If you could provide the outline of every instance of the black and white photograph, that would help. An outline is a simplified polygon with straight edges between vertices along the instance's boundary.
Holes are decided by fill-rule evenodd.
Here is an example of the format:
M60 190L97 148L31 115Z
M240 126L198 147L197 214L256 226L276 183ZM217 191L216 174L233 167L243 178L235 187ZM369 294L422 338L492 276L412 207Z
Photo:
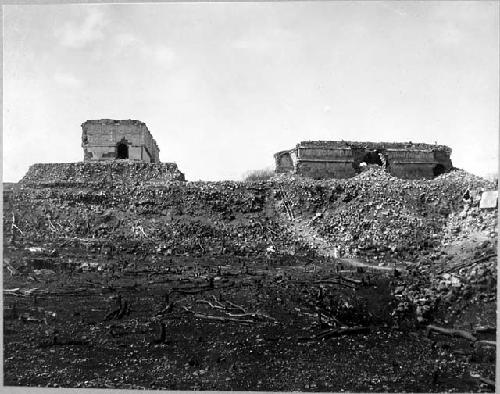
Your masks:
M339 1L196 1L100 3L16 3L2 5L3 98L2 165L3 210L2 297L3 319L2 390L8 392L83 392L199 391L222 392L495 392L497 313L498 194L500 91L500 1Z

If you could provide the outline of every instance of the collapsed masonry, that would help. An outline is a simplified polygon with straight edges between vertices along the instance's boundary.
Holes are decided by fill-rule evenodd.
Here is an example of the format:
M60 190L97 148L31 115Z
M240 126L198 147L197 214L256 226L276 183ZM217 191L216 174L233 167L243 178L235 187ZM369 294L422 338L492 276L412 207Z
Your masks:
M84 161L122 160L125 159L141 161L148 163L159 163L159 149L156 142L144 122L136 120L120 120L102 119L100 120L88 120L82 124L82 147L84 151Z
M409 142L405 143L331 141L303 141L291 150L280 151L274 155L277 173L293 173L317 179L332 178L349 178L361 172L366 165L377 165L383 167L392 175L404 179L431 179L452 169L451 154L451 148L443 145L434 145Z

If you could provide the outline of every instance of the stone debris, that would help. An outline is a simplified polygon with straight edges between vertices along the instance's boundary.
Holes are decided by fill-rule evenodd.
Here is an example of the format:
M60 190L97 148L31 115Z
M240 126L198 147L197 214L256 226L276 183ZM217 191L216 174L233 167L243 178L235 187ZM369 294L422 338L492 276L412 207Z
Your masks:
M478 206L482 209L492 209L497 207L498 197L498 191L484 191L481 196L480 205Z
M470 223L465 229L449 228L448 222L453 219L457 212L462 212L466 204L463 200L463 194L468 190L476 191L492 185L488 182L463 171L455 171L443 175L433 180L404 180L394 177L378 168L372 167L353 178L342 180L329 180L320 182L298 177L294 180L282 176L279 181L287 191L289 204L295 213L312 219L312 226L334 246L338 247L342 257L363 257L377 261L411 261L440 245L443 238L447 237L449 231L462 234L468 231L468 227L482 227L496 233L496 221L492 214L480 213L477 209L480 200L475 199L467 217Z
M439 249L478 233L492 242L498 235L496 210L480 210L481 190L491 188L491 183L460 170L442 175L433 180L405 180L397 178L376 167L371 167L352 179L318 181L297 177L280 176L269 181L247 183L237 182L174 182L169 177L180 178L174 165L111 162L105 164L83 163L33 166L9 198L13 205L11 211L19 231L11 227L8 219L4 221L5 234L45 242L56 238L82 240L105 250L123 246L146 251L153 245L156 254L165 255L187 254L244 255L266 253L286 254L308 249L308 245L300 245L283 229L287 224L279 220L278 212L287 212L292 221L295 214L309 221L309 226L331 246L337 258L361 258L379 265L402 263L412 266L421 261L439 261L443 256ZM32 251L50 246L31 246Z
M441 369L432 372L438 362L448 376L462 376L469 364L421 335L429 324L449 330L469 330L456 318L466 310L488 310L486 319L477 314L465 321L492 327L496 322L489 317L496 300L497 209L480 209L481 191L493 189L495 185L458 169L431 180L402 180L371 165L353 179L319 181L285 175L259 182L184 182L174 166L110 161L106 164L35 165L19 185L4 193L4 296L7 300L6 361L9 383L38 381L34 373L47 373L46 352L63 352L72 370L51 368L46 383L91 387L129 387L131 363L144 363L136 371L137 376L148 375L148 388L184 389L242 389L236 385L219 385L239 379L234 364L216 368L220 361L196 358L201 347L210 356L221 349L219 360L236 360L246 369L249 354L259 354L256 363L260 372L263 361L275 363L275 372L290 368L281 378L283 385L275 383L260 388L287 391L303 388L289 384L292 369L302 383L312 367L322 379L333 371L341 371L342 386L317 385L322 391L407 390L416 387L424 391L435 390ZM80 360L102 350L104 373L91 380L81 374ZM197 375L209 376L214 386L183 385L195 366ZM468 346L468 356L490 360L492 351L485 343L476 350ZM160 317L165 324L165 335L152 335L150 324L159 322ZM159 351L168 356L172 367L165 376L165 361L151 362ZM493 376L494 358L482 366L478 376ZM306 242L289 230L292 225L316 241ZM306 353L317 363L307 369L300 361ZM119 381L103 380L120 367ZM114 294L127 295L119 305L108 297ZM33 366L25 370L26 354L33 354ZM39 324L48 330L39 345ZM466 391L452 383L439 389ZM424 376L431 376L433 381L414 386ZM365 361L376 368L373 372L358 363ZM332 253L320 254L318 244ZM275 374L262 378L271 383ZM332 348L342 358L332 358ZM417 368L415 375L403 373ZM280 330L268 330L278 323ZM90 354L85 347L94 346Z
M404 263L411 274L395 280L394 294L398 302L393 312L394 316L414 316L421 324L428 319L438 306L446 304L458 311L460 303L494 299L496 292L496 249L498 233L497 211L480 209L481 191L492 186L490 182L460 170L456 170L429 181L402 180L394 177L376 167L370 167L355 178L344 180L332 180L319 182L297 177L293 180L294 188L289 178L281 177L280 182L287 185L288 202L296 214L311 218L309 225L334 247L335 257L360 258L374 265L381 266Z
M89 188L102 186L108 189L112 184L129 185L141 185L150 182L158 184L173 181L184 181L184 174L179 171L175 163L145 163L137 161L121 160L119 161L93 162L62 163L40 163L32 165L26 174L19 183L23 187L33 187L37 188L44 187L76 187Z

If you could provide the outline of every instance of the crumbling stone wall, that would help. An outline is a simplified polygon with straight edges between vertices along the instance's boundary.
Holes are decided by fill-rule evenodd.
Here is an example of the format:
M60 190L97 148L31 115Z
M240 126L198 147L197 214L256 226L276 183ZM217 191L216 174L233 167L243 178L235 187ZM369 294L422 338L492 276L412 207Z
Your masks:
M84 161L126 159L137 160L149 163L159 163L159 149L155 141L147 127L144 123L137 120L120 120L103 119L99 120L89 120L82 124L82 146L84 150Z
M398 177L408 179L430 179L452 169L451 150L448 146L417 143L354 142L344 141L303 141L291 150L281 151L275 154L276 173L294 173L313 178L348 178L354 176L363 170L365 165L377 165L383 167L391 174Z
M43 186L48 187L65 187L80 186L85 187L114 184L161 184L171 181L185 181L184 174L178 170L177 163L148 163L133 161L111 161L97 162L89 161L91 162L67 163L38 163L31 166L26 174L19 183L23 187Z

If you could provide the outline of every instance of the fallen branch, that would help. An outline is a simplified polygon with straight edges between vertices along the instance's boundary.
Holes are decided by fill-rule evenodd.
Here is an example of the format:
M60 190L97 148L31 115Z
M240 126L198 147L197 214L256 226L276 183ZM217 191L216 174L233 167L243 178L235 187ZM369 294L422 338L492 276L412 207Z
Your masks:
M321 318L321 321L325 321L326 323L331 325L332 321L337 325L340 326L346 326L336 318L332 316L327 315L324 313L320 313L318 317L318 313L312 313L300 310L299 308L295 308L295 310L299 312L301 315L308 316L314 318Z
M478 334L479 333L496 333L496 327L488 326L479 326L474 329L474 333Z
M227 307L223 305L213 296L214 303L207 300L196 300L196 303L208 304L211 308L224 311L228 316L238 318L252 317L258 319L267 319L271 320L276 321L276 319L264 314L256 312L248 312L242 307L230 302L231 301L225 301L232 306ZM229 309L236 309L244 313L231 313L226 310Z
M470 265L477 264L488 260L493 257L497 256L496 252L491 254L487 255L472 261L467 261L453 266L440 272L441 274L446 273L460 269Z
M6 295L12 295L19 296L23 295L20 289L21 288L15 288L13 289L4 289L3 292Z
M22 230L15 224L13 222L12 227L12 229L17 229L21 234L22 235L24 236L24 234Z
M248 313L236 314L228 313L229 316L234 317L248 317L259 318L268 319L273 321L277 321L276 319L270 316L259 313Z
M431 332L437 332L446 335L454 337L459 337L475 342L477 341L477 339L474 335L467 331L458 329L450 329L436 326L432 325L428 325L426 331L427 336L429 336Z
M208 319L209 320L228 321L238 322L243 323L255 323L255 321L251 320L231 318L232 317L224 317L208 315L198 314L200 313L194 313L194 316L200 318Z
M495 381L491 380L487 378L481 377L479 377L479 380L484 383L493 388L495 388Z
M246 310L244 308L229 301L226 301L227 305L228 304L234 309L240 310L242 313L246 313Z
M338 329L325 331L315 336L315 339L325 339L342 336L343 335L352 335L357 334L368 333L370 328L361 326L357 326L355 327L346 327Z
M138 226L134 229L142 233L145 238L149 238L148 237L145 232L142 226Z
M184 306L182 308L187 312L193 314L194 317L201 318L209 320L225 321L229 321L243 323L256 323L255 321L251 320L245 320L228 317L224 317L209 315L205 315L198 313L194 312L190 309Z
M481 345L496 347L496 341L486 340L480 340L476 342L476 344Z
M340 275L339 276L340 280L342 280L355 284L359 285L363 283L361 282L363 281L352 278L344 277Z
M327 323L331 324L331 321L335 322L337 325L342 326L343 324L343 323L339 321L336 317L324 314L325 313L320 313L319 317L323 320L326 320Z
M49 228L52 230L50 231L57 232L57 230L53 224L52 223L50 219L51 218L47 218L49 224Z
M24 237L24 234L20 228L16 225L15 220L15 215L13 211L12 214L12 218L11 231L13 235L14 233L14 231L12 230L17 229Z
M3 289L4 295L25 296L30 296L34 293L41 294L46 294L47 292L46 290L42 290L38 288L25 289L16 288L12 289Z
M333 285L339 285L355 289L357 287L355 286L354 286L349 283L342 283L341 281L329 280L318 280L314 282L313 283L313 284L322 285L320 284ZM302 282L305 284L310 284L310 282Z
M323 331L318 334L313 336L314 337L299 338L299 341L313 341L332 338L337 337L344 335L352 335L368 333L370 331L369 327L356 326L354 327L345 327L337 329Z
M265 226L265 230L271 233L276 236L278 235L275 231L271 229L267 226Z
M197 294L205 291L209 289L208 285L207 287L200 288L190 289L174 288L173 291L182 294L186 294L190 295L193 294Z
M27 313L24 313L19 316L19 320L23 322L32 323L43 323L47 324L46 320L44 319L39 319L35 318Z
M55 337L50 341L46 341L39 344L39 347L43 348L47 347L58 346L91 346L90 342L85 340L72 339L60 341L57 337Z
M224 307L216 297L215 295L211 295L211 298L215 304L219 306Z
M210 301L206 300L196 300L196 303L201 303L208 304L211 308L215 309L224 310L226 309L222 306L212 304Z
M166 314L172 313L173 310L175 305L173 301L172 303L168 303L168 305L162 310L158 312L155 316L157 317L162 316Z

